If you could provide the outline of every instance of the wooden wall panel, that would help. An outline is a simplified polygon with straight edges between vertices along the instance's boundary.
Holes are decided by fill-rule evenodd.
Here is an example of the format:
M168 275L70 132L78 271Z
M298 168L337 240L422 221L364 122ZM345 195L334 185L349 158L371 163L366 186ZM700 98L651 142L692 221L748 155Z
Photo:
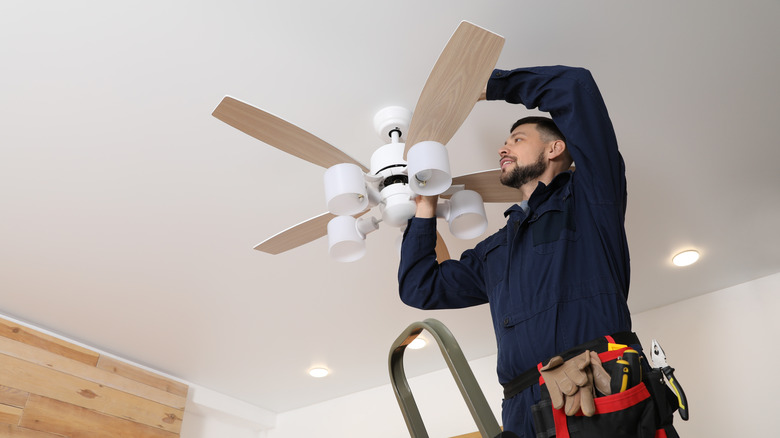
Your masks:
M0 353L19 359L36 364L40 366L84 379L97 384L140 396L147 399L183 410L186 400L186 384L183 396L171 393L126 377L118 375L112 372L65 358L52 353L5 339L0 336ZM169 380L161 377L157 377L162 380ZM132 367L129 363L126 367Z
M181 383L22 326L0 319L0 437L46 438L109 437L158 438L174 438L179 437L188 387Z
M17 407L23 407L25 404L29 395L29 393L12 388L7 387L0 385L0 404L5 405Z
M172 438L179 437L177 433L164 431L153 427L122 419L66 403L36 395L32 395L25 409L25 414L20 426L24 428L51 432L74 438Z
M99 358L99 354L79 346L31 329L10 322L0 318L0 335L18 342L40 348L77 361L90 365L95 366Z
M4 405L0 405L0 423L17 424L21 417L22 412L22 408L15 407Z
M107 356L101 356L98 361L97 367L112 373L159 389L166 392L186 399L188 389L187 385L167 379L158 375L128 364Z
M24 429L14 425L8 424L0 424L0 437L7 438L63 438L63 435L59 435L43 432L36 431L28 429Z

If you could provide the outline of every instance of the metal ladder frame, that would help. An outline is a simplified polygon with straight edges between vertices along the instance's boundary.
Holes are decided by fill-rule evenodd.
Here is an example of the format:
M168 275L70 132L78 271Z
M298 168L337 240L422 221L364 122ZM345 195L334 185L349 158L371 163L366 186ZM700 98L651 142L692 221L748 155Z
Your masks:
M428 319L409 325L391 346L389 358L389 370L393 389L412 438L428 438L428 434L404 372L403 357L406 347L424 330L428 331L436 341L455 381L483 438L493 438L499 436L502 432L468 363L460 347L452 334L446 326L436 319Z

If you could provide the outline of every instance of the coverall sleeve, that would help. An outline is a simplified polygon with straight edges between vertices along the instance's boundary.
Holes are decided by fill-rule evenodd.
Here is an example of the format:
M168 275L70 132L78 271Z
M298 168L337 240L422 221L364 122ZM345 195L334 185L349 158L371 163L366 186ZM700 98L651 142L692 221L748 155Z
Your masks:
M436 237L436 218L411 218L404 234L398 275L399 281L399 293L402 301L410 306L422 309L438 309L461 308L482 304L488 302L482 278L482 264L474 249L464 252L459 260L449 260L438 264L435 253Z
M488 83L486 96L488 100L504 100L510 103L524 104L528 109L537 109L549 113L565 137L567 146L575 162L577 180L587 188L591 202L603 204L621 204L625 207L626 196L625 165L619 152L615 133L601 94L590 72L586 69L560 66L515 69L511 70L494 70Z

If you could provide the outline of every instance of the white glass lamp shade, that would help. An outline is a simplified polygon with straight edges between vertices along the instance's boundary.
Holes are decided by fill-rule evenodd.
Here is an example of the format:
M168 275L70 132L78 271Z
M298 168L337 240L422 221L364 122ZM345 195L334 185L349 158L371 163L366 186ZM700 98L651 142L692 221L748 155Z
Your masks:
M406 184L393 184L384 188L380 193L383 201L380 207L382 214L382 221L390 226L399 227L406 225L409 219L414 216L416 209L416 204L413 198L414 194Z
M449 160L446 148L440 143L432 141L424 141L414 145L407 153L407 169L409 185L415 193L428 196L439 195L445 191L450 187L452 180L450 172Z
M483 234L487 228L487 220L483 201L479 193L469 190L461 190L452 195L450 202L450 209L447 219L450 230L454 236L460 239L470 239L475 238Z
M329 221L327 227L329 250L330 256L336 260L342 262L351 262L362 258L366 251L365 238L358 230L355 217L349 216L337 216Z
M328 210L335 215L351 215L356 214L366 209L369 201L363 172L357 165L350 163L342 163L333 166L327 169L324 176L324 184L327 206Z

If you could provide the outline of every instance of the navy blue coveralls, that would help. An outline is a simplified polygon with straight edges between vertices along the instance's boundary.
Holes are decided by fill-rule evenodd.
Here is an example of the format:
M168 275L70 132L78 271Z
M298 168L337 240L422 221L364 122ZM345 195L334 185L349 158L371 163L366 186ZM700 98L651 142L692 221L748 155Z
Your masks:
M629 283L629 255L624 225L627 198L624 161L618 150L616 137L602 97L589 71L579 68L556 66L494 71L487 85L487 99L517 103L549 113L563 134L577 169L559 174L546 186L540 182L530 198L528 215L518 204L505 211L507 225L460 256L460 260L451 260L438 264L435 257L436 219L412 218L404 234L399 271L399 289L402 302L423 309L451 309L489 303L497 342L497 375L502 386L538 363L568 349L598 337L632 329L627 302ZM530 406L540 400L538 384L503 402L503 424L505 429L527 438L535 437Z

